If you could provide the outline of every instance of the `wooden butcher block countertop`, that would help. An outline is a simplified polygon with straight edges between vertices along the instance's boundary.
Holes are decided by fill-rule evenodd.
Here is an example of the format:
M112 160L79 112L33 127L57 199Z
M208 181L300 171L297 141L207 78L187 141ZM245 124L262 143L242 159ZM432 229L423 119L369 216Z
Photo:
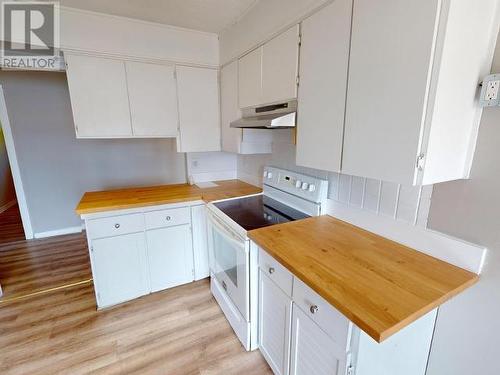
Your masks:
M167 185L147 187L130 188L114 190L93 192L88 192L84 194L76 209L77 214L81 215L106 211L174 203L201 200L208 202L223 199L260 193L262 189L238 180L215 181L218 186L209 188L200 188L195 185L183 184Z
M342 313L355 324L379 343L479 280L477 275L327 215L303 220L258 229L249 232L249 237L272 256Z

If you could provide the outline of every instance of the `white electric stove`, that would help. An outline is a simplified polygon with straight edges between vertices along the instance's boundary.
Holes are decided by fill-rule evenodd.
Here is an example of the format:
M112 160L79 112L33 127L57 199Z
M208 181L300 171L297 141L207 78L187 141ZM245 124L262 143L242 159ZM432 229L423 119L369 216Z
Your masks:
M264 171L263 186L263 193L254 195L213 202L207 205L209 251L211 282L211 291L246 350L253 350L258 347L257 330L258 276L258 248L247 238L247 231L272 225L323 214L328 191L328 182L318 178L273 167L266 167Z

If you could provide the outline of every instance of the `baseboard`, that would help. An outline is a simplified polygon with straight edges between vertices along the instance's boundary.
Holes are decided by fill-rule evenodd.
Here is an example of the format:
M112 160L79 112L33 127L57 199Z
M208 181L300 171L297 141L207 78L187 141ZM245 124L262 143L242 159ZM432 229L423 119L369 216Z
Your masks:
M85 227L81 226L74 226L76 227L72 227L64 228L56 230L41 232L35 233L34 237L37 239L59 236L63 235L81 233Z
M0 206L0 213L2 213L6 211L10 208L17 204L17 200L15 199L11 201L4 204L5 205Z

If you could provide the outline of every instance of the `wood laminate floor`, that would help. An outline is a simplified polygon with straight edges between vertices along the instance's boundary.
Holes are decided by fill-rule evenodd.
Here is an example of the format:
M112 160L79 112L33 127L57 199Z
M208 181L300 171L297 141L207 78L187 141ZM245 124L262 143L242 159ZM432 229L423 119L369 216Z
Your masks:
M259 375L272 374L259 351L245 352L210 293L208 279L147 296L103 311L96 311L93 287L91 283L0 305L0 374L7 374L160 374L193 374L205 375L220 374Z
M92 278L86 238L83 234L75 234L44 239L26 241L26 240L0 244L0 284L3 290L3 295L0 299L0 305L6 300L23 297L34 293L38 293L76 283L88 281Z
M15 206L11 207L4 212L0 214L0 244L9 243L17 241L21 241L25 240L25 237L18 205L16 204Z

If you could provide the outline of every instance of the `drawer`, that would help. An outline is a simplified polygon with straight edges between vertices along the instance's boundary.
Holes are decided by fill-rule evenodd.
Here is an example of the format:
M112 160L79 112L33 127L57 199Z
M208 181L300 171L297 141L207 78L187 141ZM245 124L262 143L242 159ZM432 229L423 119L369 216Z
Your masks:
M293 287L293 299L297 306L302 310L333 340L340 345L348 350L349 348L350 332L352 324L349 320L329 303L299 279L294 276Z
M145 217L146 229L153 229L172 226L191 223L191 218L190 211L189 207L180 207L182 208L169 209L147 212L145 213Z
M134 214L117 216L95 219L87 220L87 234L90 239L102 238L107 237L117 236L130 233L134 233L144 231L144 217L142 213L140 214Z
M277 261L263 250L259 248L259 267L262 271L265 274L276 284L289 296L293 295L292 294L293 275L283 266Z

